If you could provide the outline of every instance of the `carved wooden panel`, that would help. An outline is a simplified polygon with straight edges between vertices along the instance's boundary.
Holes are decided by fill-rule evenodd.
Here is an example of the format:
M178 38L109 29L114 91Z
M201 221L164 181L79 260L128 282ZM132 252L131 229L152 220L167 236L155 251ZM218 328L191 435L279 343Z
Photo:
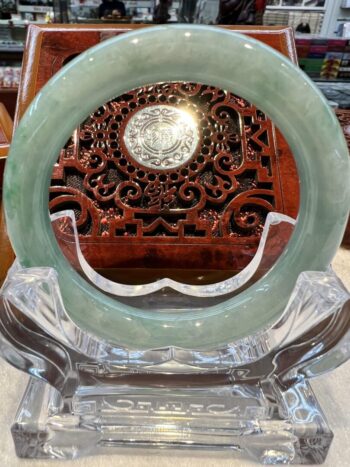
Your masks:
M233 266L230 251L234 245L258 244L268 211L284 211L280 183L279 164L272 123L264 114L244 100L228 92L196 83L163 83L134 90L107 103L95 111L77 130L61 154L52 178L50 210L55 211L71 208L77 213L79 235L86 240L97 243L103 240L126 245L133 243L133 253L139 257L140 264L145 265L141 245L153 242L160 248L162 244L172 244L178 249L187 249L192 245L191 252L203 266L215 267L215 258L210 259L200 245L220 246L227 249L226 267ZM127 148L126 129L134 117L146 110L148 119L153 109L182 109L197 123L199 137L194 152L188 160L176 167L169 167L169 158L179 156L178 145L168 156L165 167L155 156L142 162ZM153 125L146 147L167 146L169 135ZM165 257L163 261L153 254L152 265L156 259L159 266L179 265L183 259ZM128 259L115 253L113 265L128 264ZM183 135L179 135L181 142L190 144ZM151 128L147 119L146 128Z
M268 212L283 208L278 177L278 163L270 121L246 101L224 91L194 83L165 83L139 89L122 96L101 107L82 124L61 154L58 165L53 171L50 206L52 211L62 210L70 206L74 207L79 221L79 233L83 236L110 237L174 237L202 242L243 237L259 237ZM196 115L202 134L194 155L177 169L157 170L157 164L150 168L138 162L129 153L124 143L125 129L131 116L137 114L139 109L152 108L165 102Z
M341 125L344 133L345 138L347 142L349 150L349 156L350 154L350 110L348 109L337 109L336 114ZM343 242L342 245L350 246L350 217L344 234Z
M336 109L336 114L340 124L342 127L344 134L346 140L350 151L350 109Z
M296 218L299 201L298 179L293 157L283 137L264 114L238 96L197 83L162 83L131 91L103 105L78 128L61 154L52 176L50 210L55 211L71 208L76 212L81 245L85 256L92 266L99 268L131 267L214 269L238 271L247 265L255 253L268 211L280 211ZM124 32L129 28L85 26L77 28L71 26L63 29L54 27L31 28L23 70L23 87L20 92L17 119L21 116L33 96L64 63L87 48L110 36ZM137 157L137 148L127 144L125 134L133 117L142 110L154 113L157 106L175 109L185 109L195 120L198 130L198 139L193 146L189 157L182 160L178 152L168 155L163 167ZM295 52L290 29L265 29L247 28L240 31L262 40L295 60ZM173 134L163 124L160 137L152 130L146 134L153 149L161 147L164 154L175 142ZM63 228L60 233L61 240L71 244L72 239ZM179 162L173 166L168 165L171 158Z

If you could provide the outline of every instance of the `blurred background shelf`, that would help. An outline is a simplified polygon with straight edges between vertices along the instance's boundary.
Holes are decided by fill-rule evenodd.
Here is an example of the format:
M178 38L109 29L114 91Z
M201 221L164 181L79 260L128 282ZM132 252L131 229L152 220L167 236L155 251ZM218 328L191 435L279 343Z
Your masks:
M308 24L311 34L301 34L297 32L296 43L300 66L311 78L319 83L323 91L330 100L333 106L341 108L349 108L349 97L346 91L350 84L350 0L268 0L262 23L267 26L287 25L298 31L303 24ZM37 23L54 22L123 24L127 23L152 24L154 10L160 0L125 0L126 17L105 20L98 17L98 8L102 0L0 0L0 102L4 103L9 113L13 116L16 103L18 81L28 24ZM180 0L172 2L169 12L169 22L189 22L215 24L219 9L219 0Z

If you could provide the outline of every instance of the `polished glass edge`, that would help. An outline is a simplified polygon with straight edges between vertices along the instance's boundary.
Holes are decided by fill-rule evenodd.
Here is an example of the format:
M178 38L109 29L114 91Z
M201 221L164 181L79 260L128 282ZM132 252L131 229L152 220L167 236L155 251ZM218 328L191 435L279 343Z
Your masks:
M284 214L273 212L268 213L257 251L253 258L246 268L230 278L216 283L203 285L192 285L184 283L167 278L160 279L155 282L133 285L114 282L104 277L92 268L86 260L81 250L74 211L67 210L52 214L50 217L53 223L60 222L64 223L64 234L68 233L73 235L77 260L82 271L88 280L100 290L109 294L121 297L133 297L146 295L154 293L164 288L169 288L183 294L193 297L216 297L229 294L244 286L254 275L258 270L260 264L265 251L267 240L269 239L270 227L285 223L289 224L291 227L295 225L296 221L292 218ZM165 303L162 308L166 309L167 305ZM60 231L59 225L57 226L58 232Z
M191 460L197 453L201 457L212 458L213 465L218 465L223 457L229 459L234 466L236 458L251 459L264 465L289 464L318 464L324 462L334 436L308 381L304 380L298 381L288 388L282 388L274 378L261 384L245 384L243 375L243 382L238 383L233 380L230 384L189 388L179 387L174 388L97 384L91 387L79 386L74 393L63 396L43 381L31 378L26 389L11 429L17 455L22 458L37 458L65 460L94 455L126 453L127 448L131 448L133 455L139 449L139 455L147 456L150 448L176 459L176 450L191 450ZM249 373L242 371L241 375Z
M26 316L58 342L91 359L125 368L137 367L142 370L180 372L205 371L209 369L228 368L248 364L263 358L271 352L286 346L313 329L330 316L336 316L350 300L349 293L331 269L324 272L305 272L300 275L287 305L281 317L272 325L246 338L234 340L227 345L207 349L185 348L174 346L167 346L155 349L150 348L145 350L137 348L137 343L131 347L116 345L100 339L76 325L64 305L56 271L51 268L23 268L17 260L10 270L0 293L0 297L8 313L16 315L18 310ZM347 332L339 345L331 351L336 354L342 349L336 360L349 358L350 351L349 340L350 336ZM157 295L153 301L157 309ZM163 299L161 294L158 299L161 303ZM317 341L317 331L313 337ZM186 308L181 312L189 312Z

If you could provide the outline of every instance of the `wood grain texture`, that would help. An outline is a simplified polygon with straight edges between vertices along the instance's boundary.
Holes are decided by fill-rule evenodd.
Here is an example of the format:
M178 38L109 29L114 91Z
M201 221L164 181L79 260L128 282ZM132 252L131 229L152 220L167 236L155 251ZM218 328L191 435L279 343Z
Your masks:
M2 200L1 193L0 196L0 286L1 286L6 276L7 272L11 265L14 260L15 256L12 249L7 235L4 216Z
M18 89L14 87L15 88L0 88L0 102L3 103L12 119L13 119L15 114L16 108Z
M7 156L12 136L13 128L13 122L4 104L0 102L0 189L1 191L5 160Z

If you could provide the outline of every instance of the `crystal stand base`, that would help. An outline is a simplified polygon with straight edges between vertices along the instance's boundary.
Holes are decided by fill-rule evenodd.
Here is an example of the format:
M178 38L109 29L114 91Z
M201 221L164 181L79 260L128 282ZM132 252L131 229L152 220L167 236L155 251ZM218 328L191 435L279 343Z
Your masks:
M22 400L12 427L12 432L17 456L29 458L42 458L71 459L82 456L126 452L121 448L186 449L215 451L216 458L219 450L223 454L253 459L264 464L318 464L325 460L333 435L313 393L308 382L304 380L287 389L283 389L276 383L267 382L254 385L237 384L188 388L179 387L167 388L127 386L79 387L71 398L63 400L59 393L46 383L31 378Z

